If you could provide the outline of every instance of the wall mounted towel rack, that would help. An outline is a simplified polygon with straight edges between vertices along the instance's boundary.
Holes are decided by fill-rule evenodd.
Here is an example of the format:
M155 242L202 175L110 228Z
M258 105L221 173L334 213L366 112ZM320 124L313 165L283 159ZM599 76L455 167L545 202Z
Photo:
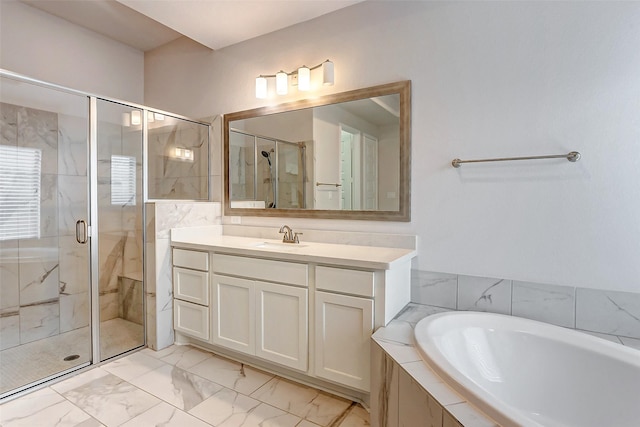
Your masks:
M316 186L330 186L341 187L342 185L343 184L337 183L328 183L316 182Z
M451 163L454 168L459 168L462 163L471 163L488 162L505 161L528 160L548 159L565 158L570 162L574 162L578 161L581 157L580 153L576 151L572 151L567 154L553 155L533 156L519 157L501 158L485 159L467 160L463 160L456 158Z

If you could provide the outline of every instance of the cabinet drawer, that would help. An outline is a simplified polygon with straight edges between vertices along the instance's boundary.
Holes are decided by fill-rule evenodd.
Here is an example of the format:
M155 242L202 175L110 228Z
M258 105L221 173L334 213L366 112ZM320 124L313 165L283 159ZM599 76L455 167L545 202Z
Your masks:
M213 264L212 270L221 274L246 277L262 280L302 286L308 286L308 268L306 264L263 259L220 254L215 253L212 260Z
M182 267L173 267L174 298L180 299L207 306L209 305L209 276L207 272L200 271L181 268Z
M202 252L189 250L179 249L173 249L173 266L184 267L204 271L209 271L208 261L209 255L207 252Z
M185 334L204 340L209 340L209 308L204 306L199 305L184 301L174 300L174 329Z
M316 269L316 287L317 289L363 296L372 298L374 295L374 272L370 271L365 271L319 266Z

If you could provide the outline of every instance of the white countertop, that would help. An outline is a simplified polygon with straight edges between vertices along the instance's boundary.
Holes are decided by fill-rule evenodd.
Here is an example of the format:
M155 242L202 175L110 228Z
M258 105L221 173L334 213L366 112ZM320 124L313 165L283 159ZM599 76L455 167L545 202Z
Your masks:
M409 261L416 255L417 251L412 249L380 247L322 243L303 241L299 244L284 244L281 240L223 235L213 235L209 233L184 235L176 235L172 232L171 247L224 253L301 262L309 262L370 269L383 270L392 269L396 266Z

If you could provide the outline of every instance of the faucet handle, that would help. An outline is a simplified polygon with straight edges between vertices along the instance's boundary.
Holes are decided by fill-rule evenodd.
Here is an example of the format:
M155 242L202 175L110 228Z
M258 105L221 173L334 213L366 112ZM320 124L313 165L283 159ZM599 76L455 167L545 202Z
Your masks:
M301 232L294 232L293 243L300 243L298 235L303 235L303 233Z

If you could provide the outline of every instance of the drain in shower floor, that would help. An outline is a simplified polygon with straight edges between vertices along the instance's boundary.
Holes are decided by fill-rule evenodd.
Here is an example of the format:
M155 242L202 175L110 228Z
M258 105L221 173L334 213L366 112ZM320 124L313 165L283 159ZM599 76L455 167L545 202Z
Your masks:
M72 361L80 358L80 356L76 354L75 355L71 355L67 356L62 360L66 361Z

